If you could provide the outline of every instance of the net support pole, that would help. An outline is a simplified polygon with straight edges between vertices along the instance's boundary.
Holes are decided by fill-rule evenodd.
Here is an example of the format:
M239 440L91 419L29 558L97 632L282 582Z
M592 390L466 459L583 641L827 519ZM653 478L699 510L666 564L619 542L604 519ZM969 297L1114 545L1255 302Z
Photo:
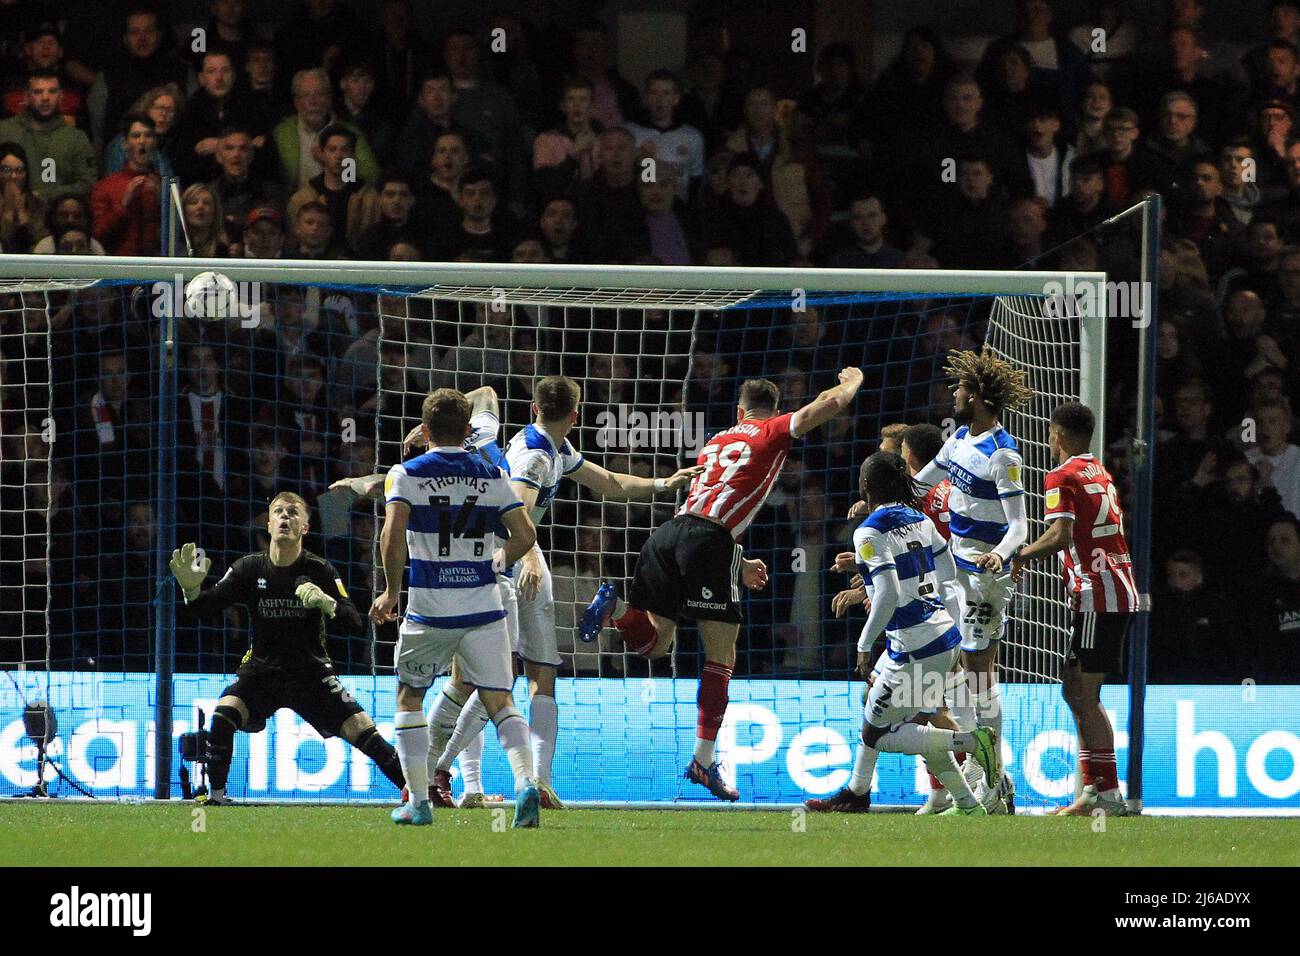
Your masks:
M1129 730L1127 773L1127 802L1131 811L1140 812L1142 808L1142 769L1150 607L1153 495L1153 469L1155 422L1154 412L1158 299L1159 287L1158 276L1161 235L1160 221L1162 201L1157 193L1144 200L1142 208L1142 255L1140 281L1143 309L1139 320L1138 405L1133 451L1135 494L1135 517L1132 530L1134 576L1139 596L1139 604L1129 648Z
M173 697L175 614L175 591L168 573L171 543L175 535L175 423L176 381L174 307L177 295L164 294L160 318L158 404L157 449L155 479L155 499L157 503L156 588L155 612L154 799L170 799L173 738ZM175 178L168 177L161 190L160 237L163 255L173 251L175 222L170 193Z

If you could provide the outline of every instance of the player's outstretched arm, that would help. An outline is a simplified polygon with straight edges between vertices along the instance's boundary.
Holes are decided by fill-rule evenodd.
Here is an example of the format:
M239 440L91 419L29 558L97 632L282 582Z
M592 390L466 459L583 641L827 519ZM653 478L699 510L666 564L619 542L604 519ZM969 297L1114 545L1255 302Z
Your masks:
M1014 552L1011 561L1011 570L1013 581L1019 582L1028 563L1035 560L1052 555L1069 547L1073 535L1074 519L1070 517L1060 517L1053 520L1049 516L1047 529L1033 542L1022 547L1018 552Z
M690 466L679 469L667 478L645 478L625 473L611 472L585 459L581 466L570 475L579 484L605 497L626 500L646 500L661 492L673 492L689 483L693 478L704 470L703 466Z
M195 543L190 542L173 551L170 568L184 596L186 605L197 614L205 614L222 610L242 600L242 588L233 565L216 585L205 590L201 588L211 566L211 561Z
M847 408L862 385L863 377L861 370L854 367L847 367L839 372L839 384L820 393L813 401L796 411L791 418L790 431L793 436L798 437L809 432L830 420Z
M382 500L384 496L383 489L386 475L378 474L358 477L340 479L334 482L329 486L329 490L347 489L359 497Z
M211 561L197 547L195 543L190 542L173 551L170 566L171 570L187 601L198 596L201 586L210 568Z

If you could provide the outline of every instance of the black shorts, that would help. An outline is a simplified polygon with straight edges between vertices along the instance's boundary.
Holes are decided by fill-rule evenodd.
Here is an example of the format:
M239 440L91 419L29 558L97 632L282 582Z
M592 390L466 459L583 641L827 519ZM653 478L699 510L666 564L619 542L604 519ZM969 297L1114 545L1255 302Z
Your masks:
M1067 657L1067 663L1078 665L1083 672L1096 674L1115 673L1125 673L1127 636L1134 616L1129 613L1101 613L1089 611L1075 611L1072 618L1070 647Z
M692 515L679 515L657 528L641 549L628 599L630 605L675 621L681 617L738 624L744 622L740 599L740 564L742 551L725 528L714 522Z
M351 717L364 711L331 670L285 671L250 663L241 666L236 673L236 679L222 694L241 698L248 710L248 718L242 730L252 733L262 731L267 720L280 708L290 708L326 738L340 734L343 723Z

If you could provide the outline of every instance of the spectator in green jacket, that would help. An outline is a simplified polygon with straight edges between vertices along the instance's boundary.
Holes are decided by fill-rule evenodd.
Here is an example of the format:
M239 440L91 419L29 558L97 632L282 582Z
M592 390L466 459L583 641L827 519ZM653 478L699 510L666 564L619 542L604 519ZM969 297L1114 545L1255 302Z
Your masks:
M307 69L294 74L292 88L295 114L286 118L276 125L272 135L280 163L282 181L291 194L322 173L322 167L313 150L319 133L328 125L337 124L354 132L357 137L355 155L358 179L373 183L379 177L380 171L370 146L363 134L351 124L336 119L332 111L332 87L328 74L322 69Z
M93 149L85 133L66 123L60 111L62 94L61 81L57 71L37 70L29 74L27 85L27 108L23 113L0 122L0 141L16 143L24 148L29 164L29 182L33 191L47 201L72 193L87 194L96 181L97 172Z

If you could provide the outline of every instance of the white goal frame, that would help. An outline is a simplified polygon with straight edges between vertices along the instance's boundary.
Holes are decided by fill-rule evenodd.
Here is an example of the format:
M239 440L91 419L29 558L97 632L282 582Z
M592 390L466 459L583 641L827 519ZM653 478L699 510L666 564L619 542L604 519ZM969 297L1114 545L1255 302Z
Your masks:
M216 271L239 283L298 284L370 289L377 293L467 301L635 309L690 310L727 309L758 300L775 308L779 295L790 295L792 306L798 293L889 296L900 299L990 297L1043 299L1056 290L1080 291L1092 287L1087 310L1068 319L1079 323L1079 400L1099 411L1106 406L1106 273L1100 272L956 270L903 270L622 265L580 265L410 262L228 259L176 257L125 257L0 254L0 291L43 292L89 287L101 283L184 283L203 272ZM170 781L171 743L158 744L156 781ZM173 367L175 343L170 320L159 347L164 367ZM1104 416L1098 413L1093 451L1105 450ZM171 677L160 673L159 707L169 712L170 694L163 696L160 685ZM157 733L169 737L171 728L159 719Z
M318 260L76 256L0 254L0 289L22 287L22 281L81 286L103 280L153 282L187 281L203 271L217 271L238 282L293 283L341 286L401 287L403 293L475 301L523 301L536 304L642 307L665 309L715 308L740 305L762 292L806 290L821 292L956 297L972 296L1043 297L1052 289L1082 290L1092 285L1091 309L1079 317L1081 401L1096 409L1105 406L1106 274L1102 272L789 268L628 265L582 265L342 261L325 264ZM1094 449L1104 448L1104 437L1099 428Z

